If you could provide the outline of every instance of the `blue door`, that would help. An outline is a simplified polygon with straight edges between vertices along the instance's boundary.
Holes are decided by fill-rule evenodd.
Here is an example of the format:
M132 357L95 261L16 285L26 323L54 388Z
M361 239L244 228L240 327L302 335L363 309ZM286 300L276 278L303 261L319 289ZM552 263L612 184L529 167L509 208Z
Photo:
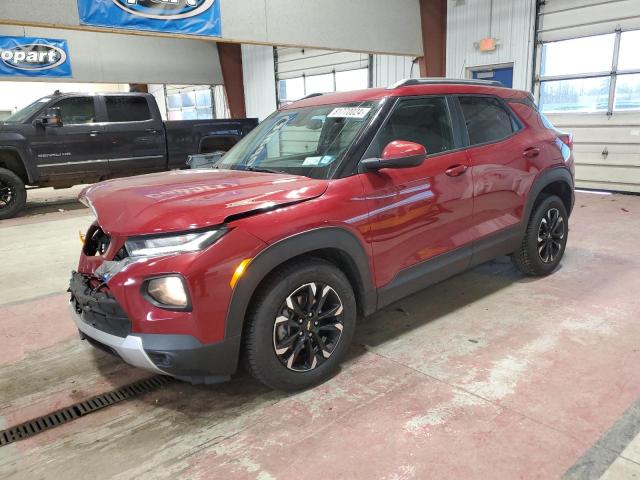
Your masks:
M506 68L490 68L483 70L473 71L473 79L484 80L489 80L498 81L502 83L505 87L512 88L513 86L513 67L508 67Z

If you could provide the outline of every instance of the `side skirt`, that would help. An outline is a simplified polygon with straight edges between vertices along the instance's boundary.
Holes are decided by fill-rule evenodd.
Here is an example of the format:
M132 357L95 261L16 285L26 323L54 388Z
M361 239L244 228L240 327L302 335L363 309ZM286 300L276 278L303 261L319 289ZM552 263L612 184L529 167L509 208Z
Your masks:
M387 285L378 289L378 310L394 302L465 271L473 267L503 255L510 254L518 248L522 239L523 232L521 226L517 225L503 230L486 238L477 241L472 245L459 248L453 251L439 256L403 270Z

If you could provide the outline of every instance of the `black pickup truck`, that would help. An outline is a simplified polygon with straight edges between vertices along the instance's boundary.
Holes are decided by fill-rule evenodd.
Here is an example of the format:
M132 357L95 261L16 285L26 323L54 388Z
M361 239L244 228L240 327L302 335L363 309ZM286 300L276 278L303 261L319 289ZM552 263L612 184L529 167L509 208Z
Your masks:
M258 124L257 119L226 120L196 120L163 122L154 96L142 93L83 94L57 93L36 101L0 123L0 219L10 218L18 213L26 203L26 186L64 188L83 183L91 183L111 178L185 168L188 155L228 150Z

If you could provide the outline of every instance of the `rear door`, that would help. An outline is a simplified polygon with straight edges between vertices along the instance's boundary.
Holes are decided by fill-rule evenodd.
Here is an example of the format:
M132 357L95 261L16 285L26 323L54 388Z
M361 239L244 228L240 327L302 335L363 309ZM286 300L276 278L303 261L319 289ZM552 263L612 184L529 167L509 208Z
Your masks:
M106 95L101 97L106 119L104 127L109 150L109 175L113 178L166 170L166 147L164 127L161 118L153 113L156 109L150 103L150 97L143 95Z
M474 198L474 238L480 239L517 225L521 220L528 191L537 171L530 167L527 155L539 155L543 146L527 143L527 136L523 130L524 126L502 100L493 96L457 96L466 127L469 145L468 154L473 178Z
M472 239L471 230L473 206L473 183L468 168L468 159L454 130L454 119L447 98L442 95L400 99L364 157L378 159L387 144L396 140L412 141L424 145L429 155L421 166L404 169L383 169L377 172L368 172L361 175L370 213L370 230L367 235L372 245L377 284L382 287L381 302L386 304L423 287L444 271L462 271L470 261ZM435 264L426 261L440 257L436 274L429 269Z
M101 134L103 129L98 120L98 105L95 96L75 96L64 98L48 106L52 108L61 108L62 126L49 126L36 128L32 143L32 147L41 178L52 179L59 181L72 181L82 179L93 180L107 175L108 169L107 159L104 155L105 148L104 139Z

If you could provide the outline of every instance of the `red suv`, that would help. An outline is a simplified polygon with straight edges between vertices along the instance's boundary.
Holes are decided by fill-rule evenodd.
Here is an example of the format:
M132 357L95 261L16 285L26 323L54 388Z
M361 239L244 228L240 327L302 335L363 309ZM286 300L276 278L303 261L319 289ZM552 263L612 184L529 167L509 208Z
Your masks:
M329 378L345 356L355 330L356 320L421 289L500 255L510 254L516 267L527 275L547 275L560 263L567 241L569 216L574 202L574 167L571 136L557 131L537 110L530 94L483 82L412 79L390 88L307 97L274 113L208 170L185 170L103 182L87 188L80 198L97 216L86 235L78 269L71 279L71 311L82 337L95 346L115 354L129 364L196 383L210 383L230 378L242 357L249 371L266 385L283 390L303 389Z

